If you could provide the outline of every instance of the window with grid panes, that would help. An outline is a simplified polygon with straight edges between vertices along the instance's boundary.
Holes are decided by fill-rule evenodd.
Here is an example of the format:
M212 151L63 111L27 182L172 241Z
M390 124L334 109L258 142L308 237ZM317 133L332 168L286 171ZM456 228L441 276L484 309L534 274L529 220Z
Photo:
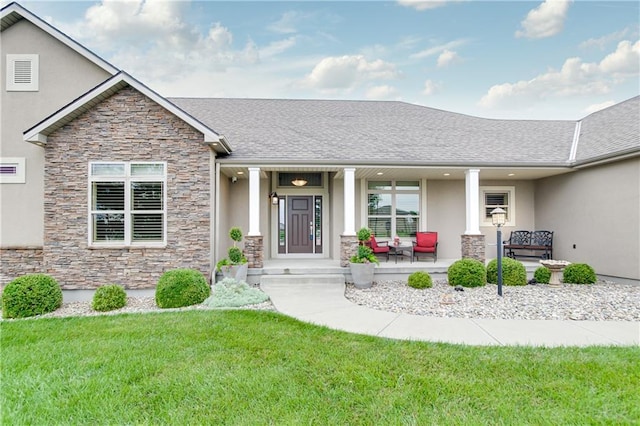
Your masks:
M414 237L416 233L420 219L420 186L419 181L411 181L389 180L387 181L368 181L368 198L367 202L368 220L368 225L376 237L385 238L390 238L394 236L405 237Z

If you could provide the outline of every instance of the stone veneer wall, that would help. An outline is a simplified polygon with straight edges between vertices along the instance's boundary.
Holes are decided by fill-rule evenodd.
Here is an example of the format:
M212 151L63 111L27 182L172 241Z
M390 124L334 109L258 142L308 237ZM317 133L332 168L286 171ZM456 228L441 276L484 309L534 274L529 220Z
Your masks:
M134 89L127 87L102 102L50 135L45 150L45 202L44 271L55 277L64 289L89 289L111 283L121 284L128 288L153 288L164 271L176 268L192 268L200 271L207 277L211 277L210 250L210 187L209 147L203 143L203 135ZM125 247L117 248L89 248L88 243L88 165L90 161L167 161L167 245L163 248Z
M358 241L356 236L349 236L341 235L340 238L341 243L340 248L340 267L348 267L350 262L350 258L357 253L358 247Z
M264 253L264 249L263 236L245 236L244 254L247 259L249 268L263 268Z
M463 234L461 237L461 250L462 258L470 258L478 260L484 264L486 259L485 252L485 235L469 235Z
M42 247L18 247L16 248L6 248L0 249L0 287L4 287L8 283L18 277L26 274L43 272L43 251Z

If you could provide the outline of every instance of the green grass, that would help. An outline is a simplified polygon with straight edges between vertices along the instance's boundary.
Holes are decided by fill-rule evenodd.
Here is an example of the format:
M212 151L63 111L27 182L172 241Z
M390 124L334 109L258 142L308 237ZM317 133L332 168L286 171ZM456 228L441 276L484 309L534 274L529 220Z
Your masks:
M186 311L166 313L10 321L0 322L2 351L1 424L252 424L389 424L393 425L436 424L637 424L640 420L640 348L634 347L546 348L512 347L476 347L388 340L339 332L299 322L276 313L252 311Z

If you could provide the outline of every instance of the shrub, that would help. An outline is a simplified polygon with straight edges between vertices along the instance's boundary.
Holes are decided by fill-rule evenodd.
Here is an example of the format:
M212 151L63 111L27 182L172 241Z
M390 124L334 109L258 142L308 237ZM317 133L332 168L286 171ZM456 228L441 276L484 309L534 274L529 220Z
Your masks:
M237 264L244 263L243 260L243 254L241 249L237 247L234 246L229 248L228 253L229 261L233 264Z
M246 282L236 280L232 278L225 278L214 285L211 294L203 303L208 306L217 308L228 307L237 307L265 302L270 298L259 289L249 286Z
M165 272L160 278L157 285L155 295L155 300L158 307L163 308L174 308L188 306L201 303L210 295L211 290L204 276L201 272L191 269L176 269Z
M357 234L357 238L359 242L363 243L369 241L371 238L372 233L370 229L366 227L363 227L358 230Z
M2 302L3 318L21 318L44 314L49 312L53 312L61 306L63 298L61 289L57 281L51 276L44 274L28 274L15 279L8 284L3 291Z
M122 308L126 305L127 297L125 290L122 286L114 284L98 287L92 299L92 308L97 311L104 312Z
M363 245L359 245L357 249L357 254L353 255L350 259L350 263L374 263L379 264L379 261L371 248Z
M547 267L541 266L535 270L534 274L534 278L537 283L548 284L550 280L551 274L551 272Z
M409 275L408 280L408 285L413 288L419 289L430 288L432 287L432 279L430 275L426 272L421 271L417 271Z
M465 287L473 287L484 286L486 283L486 270L484 264L478 260L466 258L467 259L461 259L455 262L449 267L447 272L449 285L454 286L459 285Z
M229 232L229 236L234 242L234 246L237 242L241 242L242 240L243 235L242 230L238 227L232 227Z
M581 263L574 263L569 265L564 269L563 276L563 283L580 284L591 284L595 283L597 279L595 272L593 268L587 264Z
M527 284L526 270L523 264L517 260L506 257L502 259L502 272L503 284L509 286L523 286ZM497 259L493 259L488 263L486 271L487 275L487 282L497 284L498 269L497 264Z

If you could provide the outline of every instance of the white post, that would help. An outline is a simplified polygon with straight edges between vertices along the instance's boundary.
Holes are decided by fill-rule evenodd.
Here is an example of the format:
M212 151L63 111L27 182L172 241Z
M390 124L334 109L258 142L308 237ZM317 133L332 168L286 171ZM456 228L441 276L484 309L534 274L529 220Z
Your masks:
M344 168L344 230L343 235L348 236L352 236L356 235L355 230L355 168Z
M477 235L481 234L479 226L480 225L479 182L479 169L470 169L465 172L466 219L466 227L465 234L470 235Z
M249 168L249 227L248 236L259 236L260 235L260 168Z

